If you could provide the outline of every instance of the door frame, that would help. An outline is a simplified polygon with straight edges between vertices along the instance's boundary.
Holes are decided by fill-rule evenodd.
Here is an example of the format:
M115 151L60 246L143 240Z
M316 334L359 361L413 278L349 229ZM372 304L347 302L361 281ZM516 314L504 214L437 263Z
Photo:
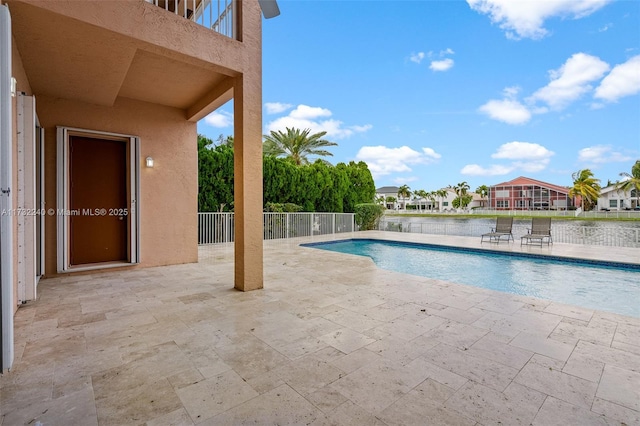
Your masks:
M83 129L61 126L57 126L57 202L55 211L57 226L57 271L61 273L117 267L138 264L140 257L140 230L139 193L140 171L139 140L137 136ZM127 161L128 208L130 213L128 217L128 239L127 244L128 260L120 262L109 262L86 265L70 265L70 258L71 249L70 238L70 186L69 160L70 155L69 144L70 136L75 136L120 141L128 144ZM48 214L53 209L47 209Z
M45 223L46 213L45 190L45 130L41 125L36 112L35 120L36 130L36 209L39 209L40 214L37 218L36 235L36 284L45 273Z

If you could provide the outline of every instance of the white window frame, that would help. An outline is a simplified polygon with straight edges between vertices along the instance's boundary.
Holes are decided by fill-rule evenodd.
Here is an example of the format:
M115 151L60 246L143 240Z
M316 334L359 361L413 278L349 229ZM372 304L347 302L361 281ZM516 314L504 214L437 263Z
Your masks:
M69 127L57 126L57 197L56 210L57 232L57 271L61 273L119 267L138 264L140 260L140 210L139 206L140 182L140 157L139 150L140 140L137 136L83 129ZM130 161L129 168L130 178L129 182L130 228L128 249L129 255L128 261L107 263L85 266L81 265L71 266L70 261L70 243L69 239L70 223L70 215L60 214L61 210L70 210L69 199L69 136L81 136L129 141L129 155Z

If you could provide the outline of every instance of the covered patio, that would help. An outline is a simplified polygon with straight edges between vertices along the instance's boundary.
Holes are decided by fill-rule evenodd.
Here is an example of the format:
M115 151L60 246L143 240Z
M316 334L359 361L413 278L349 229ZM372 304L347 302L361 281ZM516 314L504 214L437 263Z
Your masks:
M366 258L301 247L300 242L331 240L332 236L265 241L265 289L245 293L234 290L233 246L225 244L200 247L198 263L42 279L38 299L19 309L15 318L15 366L0 378L0 424L91 425L228 425L246 424L385 425L440 424L457 425L640 424L640 319L383 270ZM638 262L640 249L587 247L562 244L541 248L514 244L486 245L482 248ZM480 247L480 239L371 231L365 233L341 234L339 238L370 237Z

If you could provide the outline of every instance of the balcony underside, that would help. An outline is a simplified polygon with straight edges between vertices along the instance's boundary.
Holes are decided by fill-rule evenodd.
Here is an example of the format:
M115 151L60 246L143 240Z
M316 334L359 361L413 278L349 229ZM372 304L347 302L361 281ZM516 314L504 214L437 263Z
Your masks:
M120 2L119 7L91 12L86 6L70 10L81 2L69 2L55 10L57 2L41 3L9 0L15 42L33 94L81 101L97 105L112 106L118 97L128 98L185 110L186 118L193 120L200 118L232 97L232 79L240 72L224 66L223 60L227 55L211 56L225 49L232 54L242 43L227 38L187 20L145 2ZM193 56L194 43L199 43L204 39L212 44L219 43L224 45L215 49L201 49L209 60ZM129 24L137 27L122 31L122 20L126 15ZM164 38L158 36L158 27L165 24ZM105 10L113 12L105 17ZM112 30L109 23L115 23Z

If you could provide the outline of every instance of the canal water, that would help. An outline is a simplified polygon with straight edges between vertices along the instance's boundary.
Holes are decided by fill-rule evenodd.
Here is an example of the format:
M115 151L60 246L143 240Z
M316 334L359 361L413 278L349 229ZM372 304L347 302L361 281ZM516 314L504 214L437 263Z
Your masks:
M458 217L413 217L398 215L386 216L383 218L390 221L406 223L442 223L466 225L471 224L475 226L485 226L489 228L494 227L496 222L495 218L480 218ZM555 220L552 216L552 225L559 225L582 226L597 228L640 228L640 220L620 221L568 220L561 219ZM516 219L515 217L513 222L514 226L521 226L528 227L531 223L531 219Z
M565 243L628 247L640 247L640 220L628 221L567 220L557 219L552 218L552 231L553 241ZM467 236L479 236L490 231L495 226L496 218L446 217L414 217L398 215L386 216L381 220L381 230L431 234ZM513 219L513 234L516 239L525 234L531 225L531 219Z

